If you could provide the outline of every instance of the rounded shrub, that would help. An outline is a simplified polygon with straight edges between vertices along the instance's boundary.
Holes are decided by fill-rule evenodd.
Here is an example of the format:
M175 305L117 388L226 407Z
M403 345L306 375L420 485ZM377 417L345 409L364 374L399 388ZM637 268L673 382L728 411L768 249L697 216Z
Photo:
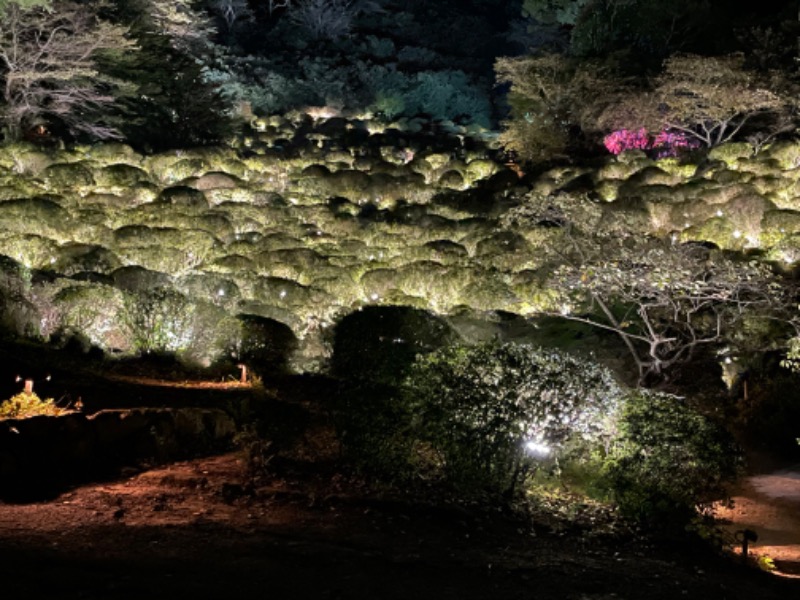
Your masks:
M368 306L347 316L338 323L334 333L332 367L333 373L343 379L386 383L391 385L400 383L418 355L428 353L456 340L457 336L444 320L424 310L401 306Z
M446 477L457 485L493 490L513 494L535 470L541 459L572 453L579 447L608 445L614 436L618 402L623 394L608 370L594 363L554 350L547 350L527 345L488 343L471 347L449 347L418 359L403 387L403 399L415 422L415 432L441 462Z
M717 425L691 408L682 398L663 393L639 390L627 395L620 422L620 434L614 442L606 459L604 478L622 512L630 517L651 524L671 524L687 522L696 515L697 511L724 497L726 484L735 478L740 462L740 456L732 439Z
M414 420L409 406L400 392L400 384L411 368L417 355L431 352L455 340L457 336L445 321L423 310L402 306L377 307L371 306L355 312L341 320L334 330L331 370L342 382L337 394L335 410L335 425L344 456L358 468L384 480L400 480L411 471L411 456L415 435L411 428Z

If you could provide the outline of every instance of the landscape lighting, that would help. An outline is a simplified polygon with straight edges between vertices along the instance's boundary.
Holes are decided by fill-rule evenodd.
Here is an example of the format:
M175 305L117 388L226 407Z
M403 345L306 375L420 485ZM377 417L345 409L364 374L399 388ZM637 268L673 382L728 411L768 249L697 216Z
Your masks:
M536 458L545 458L551 454L552 450L549 446L543 443L532 440L528 440L525 444L525 449L528 454Z

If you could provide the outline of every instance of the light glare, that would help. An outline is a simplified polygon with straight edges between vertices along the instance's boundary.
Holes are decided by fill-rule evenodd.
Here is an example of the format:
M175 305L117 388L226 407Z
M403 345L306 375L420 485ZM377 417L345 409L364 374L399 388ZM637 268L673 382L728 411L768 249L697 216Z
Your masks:
M531 455L537 457L543 458L549 456L551 452L551 448L545 444L540 442L530 440L525 443L526 451Z

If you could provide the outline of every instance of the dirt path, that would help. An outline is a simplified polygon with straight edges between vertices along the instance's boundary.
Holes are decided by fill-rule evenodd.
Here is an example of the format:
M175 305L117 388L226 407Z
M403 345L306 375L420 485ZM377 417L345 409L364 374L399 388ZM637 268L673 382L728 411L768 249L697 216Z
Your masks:
M722 600L781 600L800 597L796 581L777 578L689 548L656 548L637 538L602 538L587 532L548 527L534 519L533 529L501 512L476 512L459 505L435 505L367 495L315 470L275 478L249 494L241 487L241 463L232 454L167 465L114 481L81 486L47 502L0 505L0 579L3 598L38 598L123 600L188 597L194 600L255 597L327 599L506 600L642 600L707 599Z
M730 533L747 529L755 531L759 539L750 546L754 555L772 558L780 573L792 577L800 578L800 464L763 474L752 475L744 480L734 496L733 508L717 508L717 516L731 523L726 527Z

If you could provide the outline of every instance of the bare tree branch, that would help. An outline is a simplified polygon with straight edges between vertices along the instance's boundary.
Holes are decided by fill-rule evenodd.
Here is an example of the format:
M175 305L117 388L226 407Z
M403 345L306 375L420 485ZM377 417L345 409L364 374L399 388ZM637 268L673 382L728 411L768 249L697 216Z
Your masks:
M95 60L101 52L124 52L134 48L134 44L125 37L126 29L100 20L86 5L65 1L50 10L37 6L26 9L15 3L7 4L0 16L0 62L3 66L1 77L2 83L4 132L8 139L17 139L41 118L56 117L73 134L84 134L100 139L121 137L114 128L98 121L98 115L116 100L112 91L121 84L97 71Z

